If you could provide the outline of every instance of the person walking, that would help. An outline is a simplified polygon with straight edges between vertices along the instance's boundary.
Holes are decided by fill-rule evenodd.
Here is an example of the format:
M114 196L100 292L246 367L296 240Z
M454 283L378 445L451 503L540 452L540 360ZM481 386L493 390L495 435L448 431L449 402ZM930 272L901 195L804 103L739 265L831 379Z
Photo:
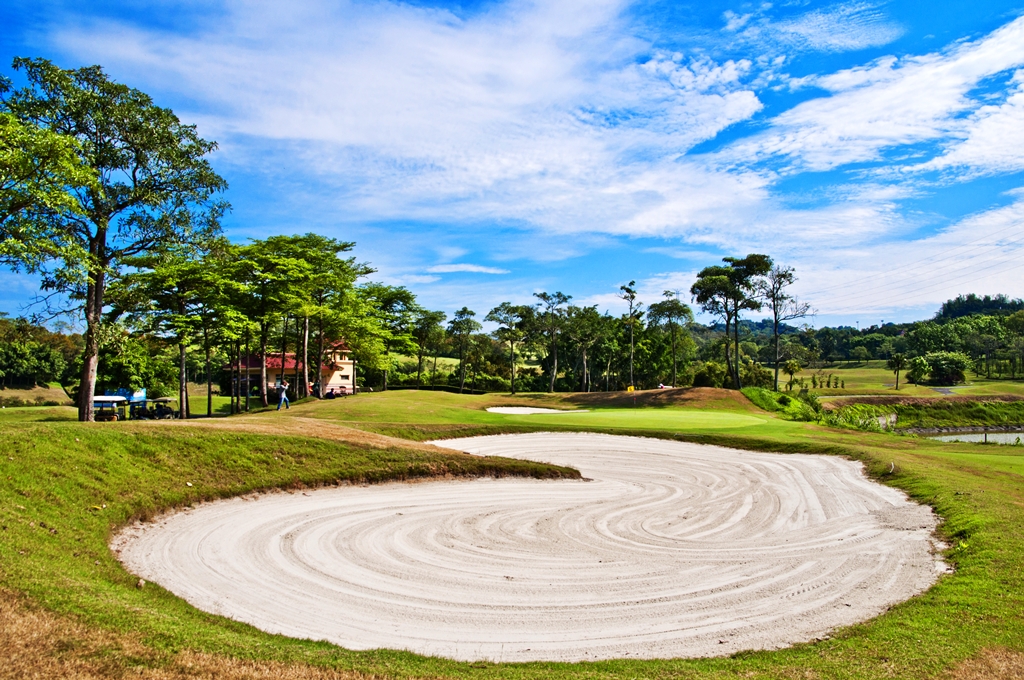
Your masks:
M281 384L278 387L279 402L276 410L280 410L282 405L284 405L286 409L291 409L287 395L287 391L289 384L287 380L282 380Z

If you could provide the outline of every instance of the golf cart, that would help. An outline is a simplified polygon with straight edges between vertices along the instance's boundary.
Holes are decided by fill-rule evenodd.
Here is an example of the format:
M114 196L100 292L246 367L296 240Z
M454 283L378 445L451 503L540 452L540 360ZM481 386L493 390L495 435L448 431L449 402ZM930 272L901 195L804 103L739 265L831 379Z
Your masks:
M126 397L117 395L94 396L94 417L97 422L113 422L126 419L128 417L127 410L128 400Z
M176 410L177 400L171 397L161 397L157 398L136 400L131 403L131 419L175 419L180 413Z

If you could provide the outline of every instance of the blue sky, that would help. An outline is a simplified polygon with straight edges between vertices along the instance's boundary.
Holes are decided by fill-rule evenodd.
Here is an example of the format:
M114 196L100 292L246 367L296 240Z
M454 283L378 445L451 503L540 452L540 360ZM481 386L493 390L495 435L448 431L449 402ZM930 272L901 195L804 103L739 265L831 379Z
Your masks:
M797 270L796 293L818 309L814 325L911 320L930 316L942 301L964 292L1024 294L1024 6L1005 2L919 2L619 2L615 0L520 2L69 2L7 0L0 8L0 57L6 74L13 56L44 56L67 68L98 63L115 79L148 92L221 146L212 161L230 185L226 231L233 240L314 231L357 242L357 255L378 267L376 279L409 286L427 307L451 311L467 304L481 315L500 301L531 302L533 292L560 290L602 310L620 311L617 287L634 278L647 304L669 289L687 291L697 270L727 255L764 252ZM16 314L36 290L32 278L0 273L0 310Z

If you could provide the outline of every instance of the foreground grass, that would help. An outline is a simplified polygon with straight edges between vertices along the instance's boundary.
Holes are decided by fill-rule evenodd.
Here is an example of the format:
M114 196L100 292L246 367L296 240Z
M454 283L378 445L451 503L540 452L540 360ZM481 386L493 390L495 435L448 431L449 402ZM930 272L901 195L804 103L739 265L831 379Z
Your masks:
M678 406L537 417L500 416L482 410L494 403L539 403L573 405L567 398L464 396L432 393L400 392L299 405L287 412L193 423L81 424L0 419L8 452L0 460L0 578L5 589L0 606L40 625L72 627L40 659L96 663L102 676L149 674L155 677L228 676L242 664L247 674L274 677L333 677L324 670L393 676L614 678L633 677L768 678L995 677L1021 668L1024 647L1024 456L1011 449L844 431L779 420L737 399L710 392L700 402L681 400ZM933 506L946 519L941 529L951 546L948 558L958 569L927 592L871 621L835 632L829 639L774 652L749 652L722 659L510 664L466 664L394 651L352 652L327 644L287 639L196 610L151 583L140 590L105 547L110 531L130 519L196 501L272 487L292 488L337 480L372 481L436 474L572 474L565 470L495 459L472 468L478 459L351 433L345 425L423 439L454 434L571 429L637 434L771 451L836 453L864 461L870 474ZM318 437L248 432L305 431ZM693 407L713 402L722 407L714 410Z

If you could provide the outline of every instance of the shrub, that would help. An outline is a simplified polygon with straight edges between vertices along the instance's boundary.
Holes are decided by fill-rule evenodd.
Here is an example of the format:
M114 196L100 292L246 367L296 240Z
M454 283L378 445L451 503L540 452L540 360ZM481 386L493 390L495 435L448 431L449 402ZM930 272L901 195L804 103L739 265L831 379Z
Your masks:
M693 383L693 387L722 387L726 374L726 367L722 364L712 361L708 361L703 364L698 366L694 374Z
M906 381L911 383L918 384L923 381L926 376L930 373L930 367L927 360L923 356L918 356L910 359L907 365Z
M759 363L753 362L749 362L742 367L741 376L742 381L745 386L765 388L771 388L774 384L774 376L772 372Z
M930 368L930 375L932 382L941 385L952 385L965 381L965 374L974 364L966 354L959 352L935 352L927 354L925 358Z

